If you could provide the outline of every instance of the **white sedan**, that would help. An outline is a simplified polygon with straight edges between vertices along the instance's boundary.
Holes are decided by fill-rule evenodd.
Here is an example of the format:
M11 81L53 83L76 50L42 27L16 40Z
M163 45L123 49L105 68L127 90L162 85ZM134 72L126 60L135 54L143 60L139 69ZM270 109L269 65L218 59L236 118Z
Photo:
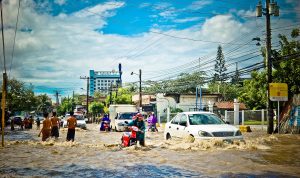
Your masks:
M74 114L75 119L76 117L77 123L76 127L78 127L82 129L87 129L86 124L86 122L83 116L84 115L78 115ZM63 126L64 128L67 127L67 120L70 116L68 113L65 117L64 121L63 122Z
M215 114L208 112L202 112L185 112L179 113L169 122L165 126L164 135L165 139L171 139L172 137L176 137L183 138L188 136L192 136L196 139L204 139L219 138L225 140L233 140L235 139L240 140L244 139L241 133L236 127L227 124Z

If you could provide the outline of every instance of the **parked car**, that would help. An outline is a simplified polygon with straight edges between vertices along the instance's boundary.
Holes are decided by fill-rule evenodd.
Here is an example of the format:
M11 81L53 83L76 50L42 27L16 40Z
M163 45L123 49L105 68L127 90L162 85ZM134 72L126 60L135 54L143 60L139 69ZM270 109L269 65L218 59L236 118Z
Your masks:
M10 124L12 120L14 121L14 125L21 125L25 117L23 116L13 116L9 118L7 123L9 123Z
M243 137L240 131L236 127L227 124L215 114L208 112L202 112L185 112L179 113L169 122L165 125L164 138L166 139L170 139L174 137L183 138L188 136L192 136L196 139L204 139L219 138L225 140L234 140L232 139L242 140Z
M76 117L77 123L76 127L78 127L82 129L86 129L87 128L86 126L86 122L84 117L82 116L84 115L78 115L74 114L75 119ZM63 127L66 128L67 126L67 120L70 116L68 113L64 118L63 123Z

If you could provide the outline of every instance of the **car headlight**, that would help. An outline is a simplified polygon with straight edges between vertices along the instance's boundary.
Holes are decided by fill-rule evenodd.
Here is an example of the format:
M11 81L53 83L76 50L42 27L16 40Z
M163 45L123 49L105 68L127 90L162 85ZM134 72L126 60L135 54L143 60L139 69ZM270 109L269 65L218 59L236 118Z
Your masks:
M204 131L199 130L201 131L198 132L199 136L204 137L209 137L213 136L209 133Z
M242 134L240 130L238 130L235 135L236 136L241 136Z

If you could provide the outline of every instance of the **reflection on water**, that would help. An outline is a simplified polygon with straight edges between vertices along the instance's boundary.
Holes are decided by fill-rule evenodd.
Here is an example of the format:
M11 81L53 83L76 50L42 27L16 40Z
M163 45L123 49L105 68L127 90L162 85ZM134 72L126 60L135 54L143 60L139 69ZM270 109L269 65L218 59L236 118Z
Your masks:
M170 177L175 175L181 177L197 177L201 176L197 173L186 170L173 167L169 166L160 166L160 167L152 165L145 165L127 166L114 170L107 168L106 169L100 168L92 168L89 166L85 166L73 164L69 165L65 165L61 167L55 167L51 170L47 170L35 168L14 168L0 169L1 175L12 176L46 176L53 177L57 176L62 177L74 177L75 174L78 177L123 177Z
M97 125L88 125L88 130L76 130L75 142L65 142L67 129L60 129L60 133L61 137L57 140L51 139L45 142L40 142L41 138L37 137L39 130L13 131L15 132L6 131L6 148L0 148L0 176L47 176L70 177L74 175L86 177L106 177L110 176L117 177L170 177L174 176L183 177L219 176L220 177L250 177L255 176L273 177L300 176L299 166L300 168L300 139L299 135L272 135L270 136L258 131L245 134L245 141L235 141L232 143L224 142L220 140L213 140L201 141L197 140L193 142L188 138L181 140L174 139L170 141L163 140L162 132L156 133L146 133L146 141L147 147L134 147L122 148L119 146L122 133L120 132L100 133Z

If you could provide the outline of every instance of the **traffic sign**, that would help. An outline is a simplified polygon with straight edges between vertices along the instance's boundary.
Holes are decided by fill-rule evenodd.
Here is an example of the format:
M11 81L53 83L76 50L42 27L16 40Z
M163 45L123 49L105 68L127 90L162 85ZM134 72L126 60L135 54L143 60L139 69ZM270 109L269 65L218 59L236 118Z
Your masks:
M271 83L269 84L270 100L273 101L288 101L288 87L286 83Z

